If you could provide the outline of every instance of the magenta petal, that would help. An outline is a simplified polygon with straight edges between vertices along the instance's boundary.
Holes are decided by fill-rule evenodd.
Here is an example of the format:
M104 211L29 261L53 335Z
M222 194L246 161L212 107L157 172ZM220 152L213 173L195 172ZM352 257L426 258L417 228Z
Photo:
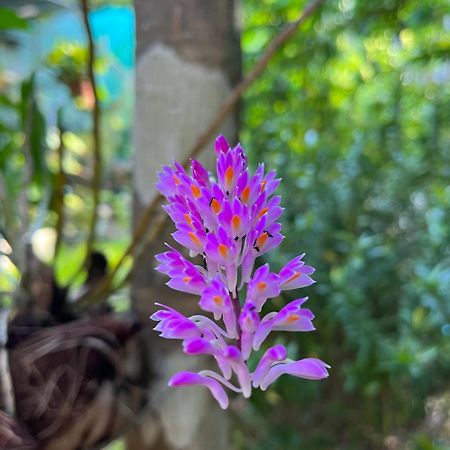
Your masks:
M260 321L259 315L256 311L256 307L252 302L246 301L240 315L239 320L240 327L242 331L241 338L241 348L242 358L246 361L250 356L252 346L254 333L258 326Z
M170 339L188 339L192 338L197 337L201 334L201 330L192 322L187 319L185 320L179 319L173 319L175 320L161 321L154 329L157 331L159 331L161 336Z
M295 281L290 283L286 283L282 285L282 290L290 290L309 286L315 283L315 282L309 275L305 274L301 274ZM305 268L309 269L311 267L309 266L305 266Z
M312 267L307 265L302 261L304 254L295 257L284 266L279 273L279 277L281 285L281 290L288 290L295 289L308 286L316 282L309 276L316 270Z
M220 135L216 138L215 143L215 151L218 156L219 156L221 152L226 153L230 148L229 144L225 137L222 135Z
M202 385L207 387L210 391L219 404L222 409L226 409L229 404L228 396L222 386L219 382L211 378L204 376L198 374L198 373L185 371L177 373L169 380L168 385L172 387L178 387L198 385Z
M203 252L204 244L204 236L198 233L191 231L182 230L178 230L172 234L173 238L182 245L192 251L200 254Z
M199 162L196 160L192 159L191 162L191 166L193 178L202 186L210 188L209 176L207 171L203 165Z
M244 257L242 263L242 281L246 283L247 282L249 281L254 266L255 260L256 257L252 251L248 251Z
M252 381L253 387L257 388L260 384L262 379L266 376L270 369L272 364L277 361L281 361L287 358L287 349L282 345L275 345L267 350L262 357L259 362L252 376Z
M273 320L269 319L260 323L260 324L256 330L254 335L253 344L253 348L256 352L257 351L259 350L262 344L272 330L273 324Z
M260 384L261 390L266 390L268 386L278 379L282 374L288 374L302 378L312 380L317 380L325 378L329 375L327 370L330 366L318 359L314 358L307 358L297 361L277 364L270 369L268 374L263 378Z
M253 340L254 332L250 331L243 331L241 337L241 343L242 357L244 361L248 360L250 356L251 353Z
M251 395L251 377L248 368L247 364L243 361L241 352L236 346L230 345L224 350L224 357L227 359L236 375L242 390L243 396L248 399Z
M150 316L150 319L154 321L159 321L167 319L173 316L173 313L170 311L164 310L160 310L158 311L157 311Z
M199 354L214 354L215 348L210 342L205 339L201 338L195 338L184 342L184 349L185 353L190 355Z
M203 277L194 273L191 277L188 271L183 271L173 278L166 284L173 289L192 294L200 295L206 287L206 283Z
M275 330L282 331L300 331L304 332L316 330L312 321L314 318L314 314L308 309L301 308L301 305L307 300L307 296L293 301L284 306L278 313L272 312L265 316L256 330L253 343L254 350L258 350L263 342L271 331Z
M228 333L233 337L236 337L236 320L229 293L226 286L218 275L213 279L211 280L209 286L203 290L199 304L202 309L206 311L211 312L219 319L223 314L224 323Z
M247 298L249 298L253 301L259 313L268 298L272 298L278 296L280 292L278 277L278 275L270 272L269 264L265 264L255 271L251 280L249 280L247 292Z
M160 322L155 326L154 330L160 332L162 337L173 339L187 339L197 337L202 334L202 330L191 320L172 308L162 304L157 303L157 305L167 309L155 312L151 317L151 319Z
M315 317L309 309L300 309L297 314L293 314L297 317L297 320L290 322L289 321L293 317L288 315L285 320L275 320L273 325L272 330L285 331L293 331L306 332L316 330L311 320Z

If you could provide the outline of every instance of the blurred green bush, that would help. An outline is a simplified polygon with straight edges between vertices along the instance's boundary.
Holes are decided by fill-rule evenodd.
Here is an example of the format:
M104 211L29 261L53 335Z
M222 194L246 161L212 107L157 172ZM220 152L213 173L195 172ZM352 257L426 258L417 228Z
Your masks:
M328 382L317 384L282 378L273 392L256 397L252 409L239 414L249 431L234 436L240 449L341 449L383 448L390 433L401 434L416 429L425 413L425 398L450 388L450 65L450 4L446 1L382 1L344 0L326 3L326 7L291 40L245 97L242 114L242 140L252 157L252 162L264 161L284 179L280 187L283 197L286 244L271 260L277 265L304 250L307 262L316 267L317 284L307 289L318 331L310 336L283 336L305 356L318 355L333 366ZM293 0L248 0L244 2L243 50L248 68L285 22L298 18L302 8ZM442 448L438 437L428 439L426 434L406 438L414 448Z

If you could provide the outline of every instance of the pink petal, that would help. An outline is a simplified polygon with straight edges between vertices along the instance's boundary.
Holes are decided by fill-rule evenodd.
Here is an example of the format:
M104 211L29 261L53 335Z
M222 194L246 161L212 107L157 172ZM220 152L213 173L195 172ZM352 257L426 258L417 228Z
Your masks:
M213 396L218 402L222 409L227 409L229 404L229 400L227 395L221 384L217 381L211 378L204 376L197 374L199 373L185 371L183 372L179 372L172 376L168 383L169 387L181 387L186 386L201 385L205 386L209 389Z

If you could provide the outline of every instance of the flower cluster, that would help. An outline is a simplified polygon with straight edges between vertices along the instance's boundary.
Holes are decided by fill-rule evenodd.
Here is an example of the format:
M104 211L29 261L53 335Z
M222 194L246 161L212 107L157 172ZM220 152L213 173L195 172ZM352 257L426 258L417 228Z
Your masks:
M284 210L280 206L280 196L273 195L280 181L273 171L266 173L261 163L252 176L247 169L247 157L240 145L231 149L224 136L219 136L214 144L217 157L217 180L212 179L204 167L196 160L191 160L191 176L176 162L173 167L164 167L158 175L157 187L169 202L164 208L176 225L175 240L190 251L191 258L200 255L204 264L196 265L171 246L167 252L155 256L159 263L157 270L171 277L168 285L174 289L200 296L199 305L201 309L212 314L214 320L204 315L186 316L168 306L157 304L163 308L152 315L152 319L159 322L155 328L162 337L182 340L185 353L189 355L208 354L216 360L219 371L181 372L174 375L169 382L169 386L205 385L223 408L228 408L228 398L224 386L249 398L254 387L264 390L284 373L312 380L328 377L327 365L319 359L308 358L295 361L287 358L286 348L282 345L274 345L263 353L254 371L250 371L247 363L253 351L258 351L271 331L314 331L312 311L303 307L306 297L292 301L277 312L271 312L261 317L261 311L267 300L278 296L281 291L306 287L314 282L310 276L315 270L303 261L303 255L294 258L277 273L271 272L268 263L254 270L255 260L280 244L284 236L280 233L281 225L277 221ZM245 292L245 299L238 299Z

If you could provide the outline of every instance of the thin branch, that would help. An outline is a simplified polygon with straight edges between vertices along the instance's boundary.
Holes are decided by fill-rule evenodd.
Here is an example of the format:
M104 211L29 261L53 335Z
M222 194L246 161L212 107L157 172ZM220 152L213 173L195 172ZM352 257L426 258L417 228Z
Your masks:
M183 166L187 167L191 159L197 156L214 135L218 128L233 110L236 106L241 97L263 72L273 56L277 51L319 7L325 0L312 0L305 8L299 19L284 26L268 47L249 73L233 90L228 99L221 108L207 130L201 134L194 145L190 150L188 158L184 161ZM93 301L111 290L115 276L124 263L127 258L133 254L139 243L145 235L153 215L163 199L163 195L157 194L144 211L137 225L132 239L130 243L114 268L105 279L104 283L89 296L91 302Z
M102 146L100 130L101 113L98 92L94 70L94 66L96 58L96 51L91 27L89 21L89 9L88 0L80 0L80 4L82 12L83 20L88 42L88 78L92 88L93 98L92 120L93 122L93 173L91 182L91 186L93 198L93 209L88 230L88 235L86 243L86 258L81 269L86 268L95 240L96 224L97 224L102 172Z
M29 97L23 100L26 102L24 124L24 143L22 149L22 153L25 159L24 168L22 174L22 187L18 204L20 219L19 235L23 243L19 249L20 254L19 259L19 265L18 269L22 273L26 272L29 261L27 260L25 247L29 242L30 214L29 216L30 206L28 195L28 190L32 180L34 171L31 150L31 137L33 125L34 101L34 81L29 81L33 87Z
M62 113L61 108L58 112L58 130L60 142L57 149L58 159L58 172L56 176L54 196L54 209L56 217L56 223L55 227L56 235L56 239L54 251L54 261L56 262L59 251L63 238L63 232L65 220L64 207L64 187L66 183L66 175L63 167L63 163L65 152L65 147L63 141L63 130L61 117Z
M30 217L29 213L30 205L28 197L28 189L32 181L34 167L31 152L31 137L33 124L34 104L35 101L34 96L34 74L30 80L30 94L21 100L25 103L25 112L23 124L24 140L22 151L25 160L23 172L22 185L17 207L19 212L20 222L18 230L18 240L16 241L17 261L17 267L21 276L19 284L15 293L14 301L16 308L26 308L31 306L30 287L32 272L31 265L32 257L32 253L30 237Z
M103 283L95 288L91 291L89 291L77 301L77 308L81 309L85 306L96 302L96 301L107 297L113 293L123 288L131 278L132 271L130 269L120 282L115 285L113 283L115 277L110 275L114 272L116 274L121 263L119 261L114 269L105 279ZM151 232L145 241L146 245L155 242L158 237L163 230L167 221L167 214L161 212L154 222Z
M211 123L207 130L199 137L196 143L192 148L186 165L190 159L198 155L202 149L210 140L214 135L220 125L234 109L241 97L263 72L273 56L279 49L298 29L314 12L325 0L312 0L305 8L299 19L284 26L268 47L249 73L233 90L228 99L221 108L215 118Z

